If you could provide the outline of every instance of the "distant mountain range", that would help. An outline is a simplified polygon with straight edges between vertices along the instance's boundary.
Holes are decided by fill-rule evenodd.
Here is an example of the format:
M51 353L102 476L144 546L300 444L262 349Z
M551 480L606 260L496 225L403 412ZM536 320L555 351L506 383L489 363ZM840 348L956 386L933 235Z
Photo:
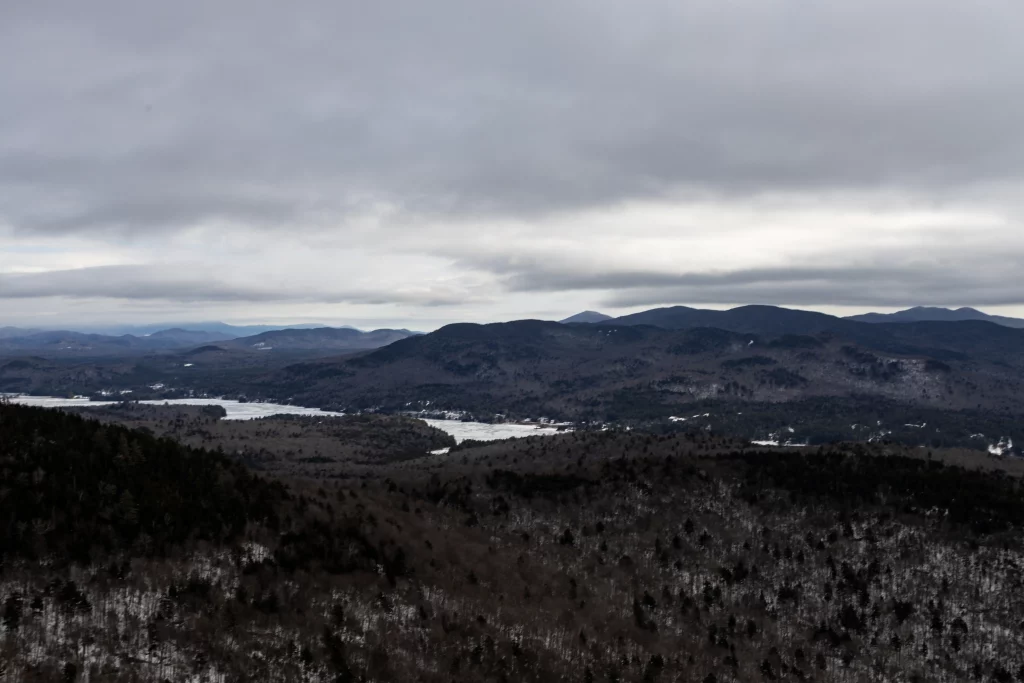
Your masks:
M914 331L920 332L913 341L913 348L929 348L928 324L957 324L943 332L963 336L983 346L998 335L973 326L995 325L1004 328L1024 329L1024 320L986 314L971 308L951 309L918 307L892 314L873 313L845 318L815 312L752 304L722 311L679 306L660 308L615 318L593 311L584 311L563 320L562 324L609 326L651 326L671 330L710 328L771 338L787 335L809 335L833 334L879 350L901 352ZM175 327L149 331L145 334L125 334L115 335L66 330L44 331L12 327L0 327L0 354L53 354L67 356L102 356L185 350L207 345L215 345L232 351L341 353L379 348L418 334L404 329L386 329L363 332L351 327L302 326L282 329L271 326L234 326L222 323L201 323L199 328ZM918 326L904 328L897 335L889 327L885 333L878 325L906 325L911 323Z
M887 323L869 324L821 314L764 306L752 306L726 311L701 311L683 308L664 309L595 325L570 325L532 320L486 325L452 324L429 334L401 340L359 357L293 365L271 373L261 384L301 404L346 410L367 409L401 410L410 404L487 414L544 415L567 419L604 420L684 414L686 405L710 400L773 405L812 400L811 411L830 410L820 398L852 400L869 412L877 401L895 401L932 410L991 410L1020 412L1018 397L1024 390L1024 332L982 321Z
M0 362L0 390L56 394L130 390L134 396L174 387L175 391L287 401L302 405L347 411L461 410L483 419L541 417L597 422L683 418L717 411L733 420L758 413L774 431L787 424L815 425L819 437L837 440L878 437L878 424L895 420L904 432L922 424L941 424L941 434L929 436L946 444L956 424L956 444L970 444L974 434L1024 441L1024 433L1015 432L1024 413L1024 330L984 320L871 322L769 306L744 306L721 312L679 306L652 310L594 324L570 324L533 320L485 325L459 323L422 335L403 330L360 331L332 328L278 330L197 345L202 333L176 328L141 337L125 335L117 337L59 332L0 338L0 355L20 357ZM59 356L84 359L67 364Z
M1024 338L1010 333L1018 329L985 320L930 320L868 323L816 312L761 305L750 305L723 311L690 308L682 306L655 309L599 323L596 327L645 325L671 330L710 328L774 339L790 336L836 337L886 353L931 355L936 358L978 356L1004 359L1016 363L1024 350Z
M231 339L258 334L269 331L285 329L308 329L330 327L322 323L309 323L287 324L234 325L216 321L194 322L184 322L178 321L143 325L75 325L62 328L84 333L117 336L129 335L136 336L147 336L173 329L179 329L197 332L205 332L216 336L220 339ZM343 325L336 327L347 328L351 326Z
M814 334L827 330L853 329L846 323L964 322L975 321L991 322L1000 326L1024 329L1024 320L987 314L972 308L951 309L928 307L917 307L890 314L871 313L841 318L823 313L760 305L749 305L723 311L679 306L659 308L598 322L605 324L651 325L671 329L684 329L696 327L716 327L733 331L766 334Z
M157 331L142 338L151 342L165 342L178 346L191 346L230 339L233 337L221 333L204 330L199 330L176 328L171 328Z
M0 327L0 339L15 337L21 337L39 332L41 330L21 328L9 326Z
M943 321L949 322L958 321L986 321L1012 328L1024 328L1024 319L1014 318L987 314L976 309L966 307L953 310L945 308L929 307L915 307L909 309L890 314L870 313L852 316L846 319L869 323L902 322Z
M66 356L87 356L92 357L181 350L212 344L235 350L258 351L295 351L338 352L373 349L416 334L406 330L379 330L363 332L353 328L319 328L276 329L249 336L233 337L222 332L176 328L161 330L142 336L128 334L116 336L67 331L37 331L3 327L0 336L0 353L13 354L25 353Z
M136 337L132 335L113 336L61 330L55 331L28 331L28 334L7 336L0 338L0 352L13 353L51 353L63 355L107 355L175 349L185 345L177 339L173 330L166 336Z
M703 327L716 328L735 332L767 335L802 334L815 334L828 330L841 329L855 323L848 323L842 319L822 313L759 305L750 305L724 311L692 308L684 306L660 308L620 317L601 323L601 325L647 325L675 330Z
M407 330L380 329L368 332L364 332L351 328L336 328L324 327L309 329L291 329L267 331L256 335L234 339L225 344L233 348L242 348L264 351L353 351L379 348L417 334Z
M561 324L586 323L598 323L611 320L612 316L605 315L605 314L593 311L584 311L559 321Z

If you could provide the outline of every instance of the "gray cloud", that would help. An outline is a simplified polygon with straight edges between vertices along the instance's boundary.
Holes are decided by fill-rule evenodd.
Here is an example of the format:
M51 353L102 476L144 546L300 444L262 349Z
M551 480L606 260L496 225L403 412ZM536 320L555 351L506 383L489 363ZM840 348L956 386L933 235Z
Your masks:
M1024 150L1017 123L1024 117L1024 48L1014 30L1024 21L1024 6L1007 1L865 0L849 7L782 0L729 2L550 2L480 3L459 0L367 6L364 2L309 0L285 7L268 1L183 2L157 12L109 0L96 0L85 13L77 3L9 7L0 35L0 59L21 65L0 75L0 186L18 190L3 208L3 218L19 230L166 230L211 218L280 226L322 211L342 218L366 200L389 202L415 214L532 216L647 197L889 187L933 197L972 184L1022 178ZM40 206L39 197L57 198L58 209Z
M256 303L279 302L382 304L404 304L429 307L450 305L466 301L465 293L424 291L417 292L356 290L343 292L322 290L285 289L260 285L229 283L214 275L193 273L189 274L148 266L125 265L93 267L25 274L0 274L0 298L19 299L58 297L77 299L107 298L140 301L214 302Z
M1024 292L1011 280L992 281L988 279L950 278L938 272L907 271L882 271L873 279L865 280L860 269L835 268L826 277L805 279L798 273L790 278L773 278L757 279L757 274L746 272L732 273L735 283L725 277L711 285L678 285L659 288L637 288L618 291L605 297L602 304L612 307L660 306L686 302L697 304L740 304L758 303L797 306L849 306L861 308L886 307L902 308L910 305L941 306L1009 306L1024 304Z
M675 273L644 270L585 269L555 258L497 258L463 261L465 267L483 267L500 276L509 291L537 293L589 290L599 293L601 305L613 308L668 305L682 302L694 304L743 304L754 303L805 306L902 307L912 302L916 305L955 306L968 305L1006 306L1024 304L1024 291L1019 284L1019 267L1000 253L966 249L958 254L945 253L943 258L914 262L901 262L898 257L876 258L868 265L796 266L751 268L724 271Z
M813 3L802 0L635 0L365 2L354 0L238 0L143 3L58 0L54 3L7 3L0 33L0 85L0 301L51 297L102 298L161 307L166 302L218 302L248 312L268 302L453 308L452 316L492 320L549 307L555 291L573 305L624 307L684 303L897 306L916 304L1024 305L1005 263L1024 259L1019 189L1024 178L1024 41L1018 40L1024 5L1014 0L863 0L853 3ZM813 259L800 249L815 227L788 230L785 220L763 223L758 210L786 200L820 221L821 239ZM920 227L910 213L955 211L996 217L984 234ZM743 260L720 248L672 269L658 249L685 258L700 236L716 237L730 220ZM836 230L860 197L893 207L888 228ZM647 225L649 214L628 209L658 203L663 211L701 204L700 219ZM591 235L581 223L599 215L621 216L621 226ZM632 234L651 242L651 253L622 255ZM849 249L856 237L889 240L860 254ZM986 252L958 260L954 250L973 240ZM150 264L92 269L78 266L126 262ZM885 250L907 250L918 259L891 257ZM916 242L892 237L916 231Z

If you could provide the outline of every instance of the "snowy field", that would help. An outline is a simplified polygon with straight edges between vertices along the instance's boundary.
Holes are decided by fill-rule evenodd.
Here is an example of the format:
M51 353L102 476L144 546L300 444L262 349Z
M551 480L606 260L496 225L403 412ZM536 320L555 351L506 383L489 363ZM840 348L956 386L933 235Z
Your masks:
M233 400L193 398L193 399L143 400L138 403L149 405L188 405L203 406L218 405L223 407L227 413L226 420L246 420L266 417L279 414L340 416L344 413L324 411L318 409L268 403L242 403ZM12 402L27 405L51 408L76 407L87 407L113 405L119 402L90 401L86 398L73 398L26 396L11 397Z
M190 398L165 400L142 400L139 404L156 405L196 405L200 406L219 405L227 411L227 420L250 420L282 414L316 416L342 416L343 413L296 406L270 403L242 403L233 400ZM538 427L516 424L491 424L438 419L426 419L427 423L452 435L458 443L468 439L487 441L516 437L556 434L558 430L553 427ZM117 402L90 401L86 398L69 398L38 396L10 396L12 402L26 405L50 408L77 407L92 407L117 404Z
M536 427L531 425L513 424L492 424L473 422L463 422L452 420L426 419L425 422L454 436L459 443L467 439L483 441L490 441L510 438L543 435L549 435L558 433L558 429L551 427Z

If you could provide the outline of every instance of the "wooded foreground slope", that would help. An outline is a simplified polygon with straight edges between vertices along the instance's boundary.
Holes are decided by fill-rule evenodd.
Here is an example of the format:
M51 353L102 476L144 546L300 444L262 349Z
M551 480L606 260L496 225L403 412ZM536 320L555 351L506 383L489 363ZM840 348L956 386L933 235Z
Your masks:
M0 404L0 522L5 530L0 590L3 623L0 666L10 680L423 681L1012 681L1024 677L1024 498L1018 477L944 465L929 454L859 446L768 452L700 432L657 435L609 431L463 445L448 455L386 460L358 480L282 483L251 474L224 457L78 417Z

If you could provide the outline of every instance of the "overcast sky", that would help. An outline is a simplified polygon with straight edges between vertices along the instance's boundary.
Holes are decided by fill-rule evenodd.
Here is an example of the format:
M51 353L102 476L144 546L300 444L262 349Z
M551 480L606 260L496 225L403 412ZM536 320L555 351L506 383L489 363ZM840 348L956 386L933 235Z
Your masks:
M562 317L588 307L614 314L674 303L714 307L764 302L845 313L923 305L974 306L1024 316L1024 40L1024 4L1018 0L629 0L449 0L374 2L340 0L0 1L0 326L198 320L344 323L429 329L448 322Z

